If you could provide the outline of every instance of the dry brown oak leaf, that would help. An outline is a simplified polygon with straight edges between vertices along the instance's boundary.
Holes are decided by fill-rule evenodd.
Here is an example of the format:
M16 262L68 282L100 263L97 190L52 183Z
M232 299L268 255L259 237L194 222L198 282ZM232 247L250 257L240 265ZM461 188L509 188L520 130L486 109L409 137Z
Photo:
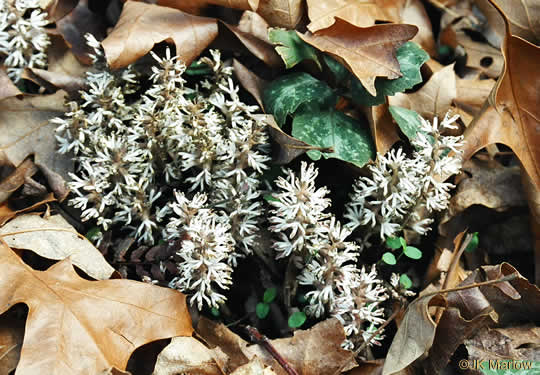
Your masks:
M329 28L312 33L298 34L302 39L318 49L331 55L345 66L358 78L369 93L376 97L376 90L374 84L376 77L386 77L391 80L401 77L400 66L396 58L396 51L401 45L415 36L418 31L417 26L402 24L387 24L377 25L366 28L358 27L337 17L335 23Z
M481 113L473 120L464 133L466 144L464 152L464 160L468 159L478 150L488 145L496 143L502 143L510 147L518 157L537 189L540 189L540 92L539 88L540 76L538 65L540 58L540 47L539 47L511 34L507 23L506 35L503 44L502 51L505 61L504 70Z
M330 27L335 21L335 17L341 18L358 27L368 27L374 25L377 20L382 21L399 22L399 9L402 6L403 0L390 2L382 0L328 0L324 1L316 0L307 0L308 15L311 22L307 27L309 31L313 32Z
M189 336L192 332L191 320L187 309L185 296L174 290L129 280L88 281L78 276L69 260L60 261L45 271L36 271L27 265L4 243L0 243L0 284L2 288L0 295L0 315L17 303L25 303L29 309L17 375L45 374L50 375L95 375L113 367L124 370L131 353L138 347L155 340L176 336Z
M165 41L174 42L179 59L184 62L187 66L206 49L209 44L214 40L218 33L218 28L216 20L212 18L194 16L172 8L132 1L127 1L124 6L118 22L112 31L102 43L108 64L114 69L124 67L134 62L149 52L155 44Z

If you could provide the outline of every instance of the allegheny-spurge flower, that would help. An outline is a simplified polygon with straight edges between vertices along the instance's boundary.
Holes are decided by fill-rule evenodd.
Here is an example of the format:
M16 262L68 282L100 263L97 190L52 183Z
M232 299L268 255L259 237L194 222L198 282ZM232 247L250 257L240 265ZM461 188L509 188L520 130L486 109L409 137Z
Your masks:
M75 196L68 202L82 210L81 220L93 220L103 229L125 230L141 244L153 246L158 240L179 241L177 274L170 285L193 295L190 300L200 309L205 305L215 307L225 301L225 296L219 292L227 289L231 282L230 275L238 257L251 253L258 230L262 207L260 200L259 176L267 168L269 148L265 116L257 113L259 107L243 104L238 95L238 87L232 79L232 68L222 62L219 51L211 51L211 57L201 58L200 63L208 66L212 72L193 88L187 87L184 77L185 65L167 49L164 57L151 53L157 64L148 78L152 86L143 91L137 81L140 75L131 68L113 72L107 68L100 42L88 34L88 44L93 48L92 59L97 70L87 73L88 88L80 92L80 98L69 102L64 117L51 120L57 125L56 135L61 153L73 152L78 167L69 185ZM193 213L181 209L189 206Z
M46 50L50 43L49 38L44 29L48 22L46 13L42 11L39 4L39 0L0 0L0 59L7 68L8 75L13 81L17 82L20 78L22 70L27 67L45 68L47 64L47 59Z

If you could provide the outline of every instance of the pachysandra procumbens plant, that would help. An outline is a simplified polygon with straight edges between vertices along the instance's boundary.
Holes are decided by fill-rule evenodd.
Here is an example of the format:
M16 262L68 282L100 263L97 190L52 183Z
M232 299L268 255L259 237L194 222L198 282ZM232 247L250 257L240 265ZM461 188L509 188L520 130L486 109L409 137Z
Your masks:
M88 88L80 93L80 98L67 103L65 118L56 118L59 152L73 152L78 167L68 185L75 195L68 203L82 210L82 220L93 220L103 229L125 230L141 244L152 245L161 240L178 242L178 270L168 285L191 294L191 303L202 309L204 305L216 307L226 300L221 292L231 284L231 274L237 258L250 253L256 236L261 207L258 176L266 169L269 159L265 117L255 113L259 108L242 103L238 95L238 86L232 81L232 68L222 63L219 51L211 51L211 57L200 58L199 63L208 66L211 73L203 78L194 88L187 87L184 77L186 66L167 50L163 58L151 52L158 65L152 68L151 87L143 92L131 67L113 73L107 68L100 43L89 35L88 42L94 50L92 57L97 70L87 73Z
M446 129L454 129L457 116L451 117L447 114L441 123L435 118L432 123L422 118L416 138L411 142L415 150L410 157L400 148L378 156L374 163L368 167L370 175L358 179L353 187L351 202L347 204L345 218L349 220L344 226L332 215L326 212L331 202L326 196L329 192L326 188L316 188L315 181L318 172L313 164L302 163L299 177L289 169L275 182L279 189L270 203L274 207L270 218L271 230L280 237L274 244L277 258L290 257L290 261L297 269L297 282L312 289L305 295L309 303L304 310L306 314L317 318L326 315L338 318L344 325L348 338L343 346L352 348L369 339L384 320L384 311L380 304L388 298L387 290L379 279L374 265L368 268L359 262L360 251L370 251L372 237L383 241L408 229L422 236L427 233L433 220L425 215L445 209L448 205L452 184L440 180L460 171L463 136L446 136L441 133ZM395 297L415 294L400 287L398 274L393 274L389 284L393 289L389 292ZM370 343L376 343L383 335L377 335ZM356 242L348 238L358 237L357 233L361 234Z
M23 69L27 67L32 68L45 68L47 64L47 59L46 50L50 43L49 38L45 30L45 26L49 23L47 19L47 15L40 7L39 0L0 0L0 60L7 68L8 76L15 82L19 81Z

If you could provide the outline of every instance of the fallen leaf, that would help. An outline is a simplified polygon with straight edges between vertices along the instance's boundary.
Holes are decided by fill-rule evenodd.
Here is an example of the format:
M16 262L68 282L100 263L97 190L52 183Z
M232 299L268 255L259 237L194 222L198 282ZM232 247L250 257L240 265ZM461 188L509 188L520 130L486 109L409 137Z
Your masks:
M477 115L481 109L485 101L489 96L495 84L495 80L491 79L465 79L457 77L456 80L456 89L457 95L453 102L456 106L472 115Z
M511 35L518 36L532 43L537 44L540 42L540 5L537 1L525 0L521 1L503 0L497 0L496 2L506 17L509 23Z
M10 372L16 368L19 361L21 348L24 334L24 324L19 320L2 315L0 318L0 374L10 374Z
M503 211L513 207L522 207L526 205L526 201L520 179L520 168L516 166L514 167L506 167L495 161L482 161L475 158L464 163L462 170L471 176L460 181L457 191L451 198L449 209L451 215L456 215L471 206L476 204L485 206L498 211Z
M503 57L499 49L493 47L486 43L478 42L474 40L463 31L456 32L456 45L451 47L456 48L458 44L463 47L467 55L466 66L477 70L492 78L497 78L501 74L504 64Z
M70 259L72 263L94 278L100 280L108 280L115 270L107 262L99 251L86 238L80 238L74 228L60 215L54 215L47 218L42 218L38 215L29 214L19 216L0 228L0 236L12 248L31 250L43 257L56 260Z
M131 354L136 348L151 341L168 337L191 335L192 329L185 296L174 290L128 280L89 281L79 278L69 260L61 261L45 271L35 271L23 262L6 244L0 245L0 284L3 292L0 296L0 314L16 303L25 303L29 309L21 355L17 370L18 375L35 374L68 374L95 375L114 366L120 369L124 369Z
M304 0L259 0L259 5L256 12L261 15L266 20L270 26L279 27L283 27L289 29L295 29L304 14Z
M53 118L64 114L64 100L65 92L61 90L51 95L32 96L28 95L21 100L16 98L7 98L0 102L0 148L5 154L10 162L16 166L20 165L29 155L34 154L34 163L46 165L67 180L68 174L73 168L73 162L70 156L57 153L57 142L55 136L56 125L48 121Z
M271 343L279 354L283 356L288 362L299 374L306 375L333 374L344 366L343 371L346 371L356 366L352 352L342 349L341 345L345 338L345 333L341 324L337 319L328 319L319 323L307 330L296 330L293 337L289 338L270 340ZM286 374L283 369L271 355L259 345L243 346L243 353L250 359L256 356L262 359L266 365L271 365L272 369L278 374L282 375Z
M310 32L314 33L319 30L328 28L333 25L337 17L359 27L366 27L373 26L376 21L382 21L397 22L400 20L395 18L397 12L388 11L388 7L384 6L385 1L375 0L328 0L324 1L312 0L307 0L307 5L308 15L311 22L307 27ZM397 9L400 5L400 1L396 1L392 6Z
M5 67L2 66L0 69L0 101L6 98L10 98L10 97L22 95L22 93L14 84L8 76L6 72Z
M88 4L88 0L81 0L73 10L66 16L56 22L57 28L59 32L63 37L71 48L74 55L84 64L91 65L92 61L88 54L93 51L87 44L85 37L85 33L90 33L98 40L102 40L106 35L106 30L107 26L105 21L102 16L89 9Z
M178 374L209 375L222 375L223 373L214 359L216 355L227 357L219 348L209 349L193 337L174 337L169 345L158 355L153 373L152 375L174 375Z
M466 142L464 153L464 160L468 159L478 150L490 144L497 143L502 143L510 147L518 157L536 187L540 188L540 108L538 104L540 100L540 91L537 86L537 82L540 82L538 75L537 62L540 58L540 48L518 37L511 36L508 29L503 45L503 53L505 60L504 70L485 106L481 112L467 128L464 134Z
M235 76L238 80L242 87L248 91L254 98L262 109L264 110L263 97L262 99L264 88L267 86L268 82L262 79L248 69L236 59L233 59L233 67Z
M14 210L10 208L7 202L0 204L0 228L7 222L18 215L26 212L30 212L43 205L47 203L52 202L56 200L52 192L50 194L40 201L27 207L18 210Z
M64 17L68 14L77 6L78 0L40 0L40 7L46 11L48 16L48 20L54 22Z
M259 39L264 41L268 43L271 43L268 37L268 33L269 27L268 23L258 14L252 11L246 10L242 15L238 24L238 30L252 35Z
M212 18L194 16L172 8L132 1L127 1L124 5L119 21L111 32L102 43L109 66L114 69L124 67L134 62L149 52L155 44L165 41L173 41L176 46L176 50L180 60L188 66L214 39L218 33L218 28L216 20Z
M535 280L537 285L540 285L540 194L539 190L535 187L527 173L522 169L521 177L523 189L527 198L530 213L529 218L529 223L533 237L533 244L535 255Z
M388 98L390 105L407 108L413 110L423 117L429 120L436 116L442 118L450 108L457 95L456 82L456 75L454 71L454 64L445 67L432 75L430 79L416 92L407 94L399 93Z
M38 171L38 169L32 161L31 159L26 159L23 163L18 166L10 175L0 182L0 204L7 200L12 193L25 183L25 178L30 177Z
M400 138L398 134L397 128L393 122L387 104L381 104L375 106L365 107L364 113L369 123L372 136L375 144L375 148L377 153L385 154Z
M436 325L428 312L429 305L445 305L443 298L437 295L432 295L426 297L420 296L410 303L406 310L405 315L391 344L387 354L382 373L384 375L388 375L396 373L405 369L417 359L427 353L432 346L436 330Z
M236 369L231 375L277 375L270 367L266 367L262 361L256 356L250 360L250 362Z
M158 0L158 5L169 7L181 10L188 13L198 14L202 8L204 8L210 5L216 5L225 7L229 8L245 10L251 10L256 11L259 4L259 0Z
M431 56L436 56L437 53L436 46L433 34L432 24L423 4L420 0L406 0L401 10L400 15L399 23L410 24L417 26L419 30L412 40L412 41L417 43Z
M474 360L507 359L536 361L540 360L540 328L534 326L521 326L505 328L485 328L479 331L472 337L464 341L466 347L469 354L469 359Z
M271 67L278 68L282 67L282 61L272 44L258 38L251 34L242 31L238 28L221 21L219 22L220 28L219 38L224 38L222 26L236 37L241 44L256 57ZM226 41L224 47L230 49L233 43Z
M61 75L65 75L65 77L61 79L61 82L65 82L71 79L76 80L85 79L86 73L88 71L88 67L80 62L75 56L64 39L60 36L53 36L51 38L51 44L47 50L48 60L48 66L47 71L51 78L49 81L46 74L42 73L43 74L36 73L53 84L55 83L53 79L60 80ZM31 71L40 72L36 68Z
M396 50L404 43L414 37L418 30L417 26L400 24L385 24L364 28L358 27L338 18L335 23L329 28L312 33L299 34L302 39L318 49L328 53L344 65L361 81L363 86L372 96L376 96L375 77L386 77L390 79L395 79L401 76L399 63L396 57Z

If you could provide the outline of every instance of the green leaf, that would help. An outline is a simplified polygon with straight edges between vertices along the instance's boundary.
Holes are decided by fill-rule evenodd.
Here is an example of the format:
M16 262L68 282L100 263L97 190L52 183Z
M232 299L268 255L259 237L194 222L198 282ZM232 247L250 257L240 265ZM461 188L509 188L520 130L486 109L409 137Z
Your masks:
M394 106L389 106L389 110L393 118L396 122L402 131L407 137L411 141L415 139L420 128L421 124L420 118L419 114L412 110L400 107Z
M407 42L400 47L396 53L396 57L400 65L400 69L402 76L396 79L390 80L382 77L376 78L375 85L377 96L375 97L367 92L358 79L354 78L351 83L351 89L352 99L356 104L369 106L381 104L385 102L385 96L390 96L394 95L398 92L402 92L413 87L422 81L420 70L421 66L429 59L429 55L420 47L415 42Z
M418 248L411 246L406 246L403 251L406 256L412 259L419 259L422 257L422 253Z
M311 150L307 152L308 156L314 160L320 159L321 153L324 158L334 158L346 161L354 164L360 167L364 166L370 159L374 158L375 150L369 131L361 123L339 111L334 110L318 111L312 109L299 112L293 119L292 132L293 136L311 145L323 148L332 148L333 152L323 152L316 150Z
M399 237L400 244L403 249L405 249L407 245L405 239L403 237Z
M185 73L189 76L193 76L206 75L212 73L212 70L207 64L196 61L195 61L186 69Z
M389 252L386 252L382 255L382 259L386 264L391 265L395 265L397 261L393 253Z
M288 114L292 114L302 105L309 104L324 109L334 107L337 101L337 97L329 86L325 83L316 79L307 73L300 72L282 76L268 85L263 94L263 101L265 107L268 112L273 114L277 122L282 127Z
M390 237L386 239L386 246L389 248L394 250L399 248L403 246L402 245L399 237Z
M279 199L278 199L274 197L270 194L265 194L263 197L264 200L269 201L275 201L279 202Z
M263 301L268 304L272 302L276 298L277 294L277 289L273 287L265 290L263 297Z
M352 76L348 70L341 64L331 57L325 54L323 55L323 59L326 65L334 76L335 82L337 85L342 84L346 81L350 79Z
M215 317L219 317L220 315L220 313L219 309L218 309L214 307L213 306L210 310L211 314Z
M94 226L96 227L93 227L87 232L85 237L89 240L92 241L98 239L101 233L101 231L100 227Z
M307 318L305 313L301 311L298 311L294 313L289 317L288 322L289 327L294 328L298 328L302 326L305 322Z
M267 317L269 313L270 309L270 305L266 303L262 302L261 302L256 305L256 314L259 319L263 319Z
M479 245L479 241L478 232L474 232L471 240L467 246L465 250L467 252L471 252L475 251L478 247Z
M274 47L285 63L286 68L288 69L293 67L304 60L313 60L321 70L321 65L317 55L316 49L302 40L294 30L270 29L268 36L270 41L279 46Z
M412 282L410 278L405 274L402 274L400 277L399 281L401 286L405 289L408 289L412 287Z

